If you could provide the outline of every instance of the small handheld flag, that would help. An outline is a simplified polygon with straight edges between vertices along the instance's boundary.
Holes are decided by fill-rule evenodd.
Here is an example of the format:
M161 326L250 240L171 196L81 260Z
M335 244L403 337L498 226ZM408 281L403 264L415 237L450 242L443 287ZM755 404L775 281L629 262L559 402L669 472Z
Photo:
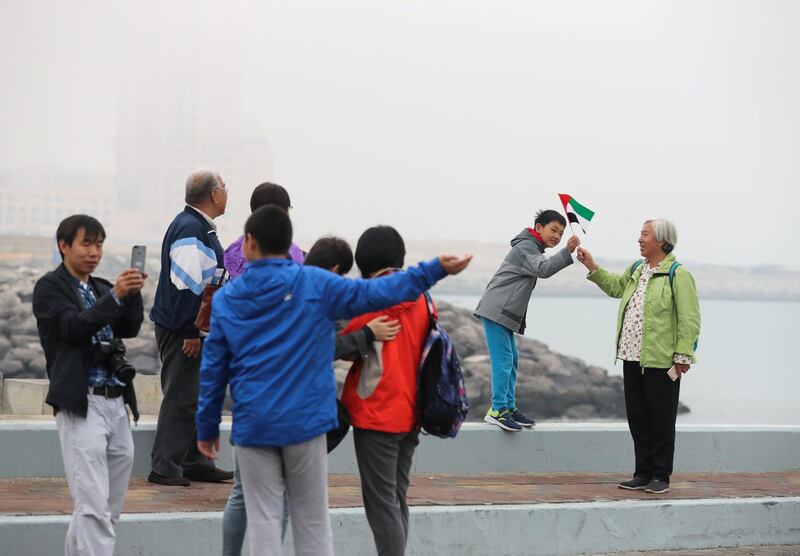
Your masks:
M586 207L582 205L569 195L565 194L559 194L562 203L570 226L574 223L578 224L585 235L589 224L595 213Z

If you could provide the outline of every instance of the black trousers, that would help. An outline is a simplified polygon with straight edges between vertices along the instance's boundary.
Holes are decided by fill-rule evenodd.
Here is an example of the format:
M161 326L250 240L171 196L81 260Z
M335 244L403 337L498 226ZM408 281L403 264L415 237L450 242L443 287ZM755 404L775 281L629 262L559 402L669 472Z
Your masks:
M160 379L163 393L163 400L160 408L151 458L152 470L161 475L171 477L182 476L184 472L201 467L213 467L213 463L197 450L195 416L198 402L200 358L189 358L182 351L184 337L169 330L155 325L155 335L162 363Z
M627 418L634 444L635 460L635 477L663 480L668 483L672 474L675 444L675 427L679 396L680 380L672 381L667 374L668 369L642 368L638 362L624 361L624 386Z
M373 534L378 556L401 556L405 554L409 525L409 512L406 500L406 495L410 480L410 471L414 452L419 440L419 431L397 434L354 428L354 443L361 481L362 493L367 519Z

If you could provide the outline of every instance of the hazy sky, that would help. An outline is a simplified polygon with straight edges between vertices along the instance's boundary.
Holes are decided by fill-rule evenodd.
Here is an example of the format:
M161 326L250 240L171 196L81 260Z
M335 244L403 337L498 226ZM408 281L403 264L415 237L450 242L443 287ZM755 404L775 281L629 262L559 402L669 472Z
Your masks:
M138 64L173 72L176 58L197 83L213 82L220 59L236 68L240 78L225 82L220 108L233 106L264 135L272 165L257 178L285 184L292 196L297 237L305 241L333 231L354 240L362 229L377 222L395 225L407 238L505 242L531 222L537 208L558 208L557 192L568 192L597 213L589 236L597 256L635 259L638 231L644 219L663 215L676 221L680 236L679 258L731 264L775 263L800 267L794 211L800 196L800 1L570 2L436 0L244 2L73 2L0 0L0 169L49 163L70 169L114 172L121 79L132 59L121 56L121 42L142 46ZM231 211L219 221L229 239L240 229L255 183L231 183ZM143 80L123 85L137 94L159 85ZM173 59L158 54L174 48L181 55ZM212 62L207 53L210 45L217 54Z

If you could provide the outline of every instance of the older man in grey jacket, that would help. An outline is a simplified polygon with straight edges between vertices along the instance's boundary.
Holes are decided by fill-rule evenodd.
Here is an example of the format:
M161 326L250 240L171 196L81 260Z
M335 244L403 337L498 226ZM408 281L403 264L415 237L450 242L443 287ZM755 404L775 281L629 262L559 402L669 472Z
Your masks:
M483 420L511 433L536 424L516 407L515 388L519 359L514 333L523 334L525 330L527 308L533 291L539 278L548 278L573 263L572 254L580 243L579 238L572 236L565 247L551 257L545 257L545 249L557 246L561 241L567 222L560 213L552 210L538 212L533 228L526 228L511 241L511 249L489 283L474 313L483 323L492 370L492 406Z

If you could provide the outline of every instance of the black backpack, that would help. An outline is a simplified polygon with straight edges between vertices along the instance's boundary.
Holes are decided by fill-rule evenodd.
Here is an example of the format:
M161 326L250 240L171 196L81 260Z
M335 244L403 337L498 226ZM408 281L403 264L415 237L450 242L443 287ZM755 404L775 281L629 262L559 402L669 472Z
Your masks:
M442 438L455 438L468 413L469 405L459 359L450 338L434 317L434 307L429 293L425 292L430 322L430 330L422 353L418 376L418 387L417 404L422 428L425 433Z

